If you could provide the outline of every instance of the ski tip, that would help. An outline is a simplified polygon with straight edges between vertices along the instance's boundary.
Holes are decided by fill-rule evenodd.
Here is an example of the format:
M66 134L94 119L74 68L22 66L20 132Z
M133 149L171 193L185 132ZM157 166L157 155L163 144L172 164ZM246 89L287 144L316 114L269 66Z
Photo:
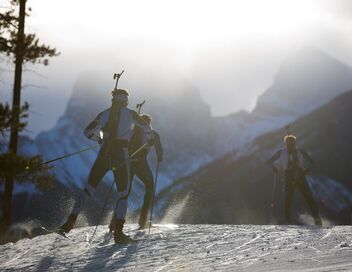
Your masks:
M66 233L62 232L64 231L58 230L54 232L56 232L56 233L69 240L73 240L67 236Z
M51 230L50 230L43 226L40 226L40 229L48 234L52 234L54 233L58 234L63 237L67 239L72 241L72 239L67 236L66 233L59 229Z
M131 240L120 242L115 242L115 245L132 245L138 243L139 240L135 239L129 239Z

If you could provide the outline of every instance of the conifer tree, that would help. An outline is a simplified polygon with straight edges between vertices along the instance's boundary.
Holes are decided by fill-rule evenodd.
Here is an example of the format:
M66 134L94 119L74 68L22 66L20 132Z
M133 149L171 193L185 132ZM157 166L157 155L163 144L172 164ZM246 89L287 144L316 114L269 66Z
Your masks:
M27 0L11 0L9 9L0 15L0 53L13 60L15 66L13 92L12 109L6 104L1 104L0 123L0 128L2 136L8 139L8 151L0 156L0 182L5 180L5 189L2 201L2 217L1 224L2 232L6 230L9 226L10 222L11 207L14 183L15 181L19 182L32 181L40 188L44 184L49 185L53 178L47 173L48 167L39 164L42 160L40 156L30 158L17 155L18 149L19 132L26 126L26 122L20 120L28 116L28 104L21 105L21 89L23 64L27 63L49 65L49 58L59 55L56 49L44 44L40 43L36 35L32 33L29 34L25 33L25 18L29 16L31 9L26 7ZM8 131L9 137L5 136Z

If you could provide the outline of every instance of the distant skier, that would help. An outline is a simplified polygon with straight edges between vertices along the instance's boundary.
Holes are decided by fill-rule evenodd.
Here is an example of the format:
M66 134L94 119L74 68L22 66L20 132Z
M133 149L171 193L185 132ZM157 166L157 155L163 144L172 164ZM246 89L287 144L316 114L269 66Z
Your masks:
M301 192L310 208L315 221L315 225L322 225L322 224L318 209L311 192L309 188L305 177L309 170L303 167L304 162L308 162L309 164L313 165L314 163L313 159L302 149L296 149L296 137L293 135L286 135L284 138L285 148L276 152L270 159L268 162L271 166L275 174L277 174L279 170L278 167L283 169L285 174L286 189L285 208L285 218L288 224L290 221L290 212L292 204L294 190L297 189Z
M145 133L146 139L151 146L153 143L153 133L150 126L134 111L127 108L129 93L123 89L115 89L112 93L112 106L99 114L87 127L84 131L85 136L90 139L101 143L101 148L88 177L88 183L82 193L78 197L75 202L74 207L67 221L59 228L64 232L68 232L73 228L79 213L82 209L88 199L94 195L97 186L103 177L108 171L112 170L116 183L118 193L116 205L114 212L114 239L116 243L127 243L133 241L130 237L126 235L122 231L127 211L127 199L131 188L130 175L130 166L128 152L129 141L131 137L133 127L137 126ZM103 138L101 138L101 132L103 132Z
M147 156L149 152L149 149L146 149L141 152L135 157L138 160L131 162L131 182L135 174L140 180L141 180L145 187L145 191L143 204L139 221L139 225L141 229L146 228L147 226L147 218L154 190L154 180L152 172L150 168L147 160ZM131 154L135 152L138 148L147 142L146 134L145 134L144 130L139 127L135 127L130 141L129 148L129 153ZM156 131L152 129L152 132L154 136L155 144L155 149L158 162L162 162L163 158L163 150L159 135ZM147 124L151 126L151 122L152 120L151 116L147 114L143 114L141 117ZM109 227L111 232L113 230L114 215Z

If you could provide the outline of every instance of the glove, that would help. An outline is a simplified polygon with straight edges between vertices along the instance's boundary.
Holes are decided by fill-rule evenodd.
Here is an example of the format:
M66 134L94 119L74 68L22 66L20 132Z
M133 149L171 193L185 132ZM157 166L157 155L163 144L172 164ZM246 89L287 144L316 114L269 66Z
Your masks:
M88 139L99 142L100 139L101 141L100 130L94 129L95 130L91 129L86 129L85 131L84 129L84 134Z

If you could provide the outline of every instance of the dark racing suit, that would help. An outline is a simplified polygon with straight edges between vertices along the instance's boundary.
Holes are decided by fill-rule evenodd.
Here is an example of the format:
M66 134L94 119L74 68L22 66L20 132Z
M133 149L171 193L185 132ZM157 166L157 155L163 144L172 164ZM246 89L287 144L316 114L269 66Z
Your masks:
M321 220L319 215L319 211L315 202L312 194L308 186L306 179L306 169L303 168L304 161L308 162L311 164L315 163L308 154L302 149L296 149L290 153L286 148L277 152L270 158L269 162L275 170L278 166L284 170L285 176L286 189L285 206L285 218L287 223L290 223L290 212L292 204L294 191L297 189L300 191L308 205L314 218L316 224L321 226Z
M139 221L139 225L142 229L146 226L146 222L154 190L154 180L152 172L148 164L147 157L149 149L148 150L144 150L135 157L139 160L131 162L131 181L135 174L145 186L145 192L144 197L143 204ZM145 133L141 128L135 127L130 141L129 150L130 155L134 152L147 141ZM161 143L159 134L155 130L151 130L154 136L155 145L155 149L158 162L161 162L163 158L163 149Z

